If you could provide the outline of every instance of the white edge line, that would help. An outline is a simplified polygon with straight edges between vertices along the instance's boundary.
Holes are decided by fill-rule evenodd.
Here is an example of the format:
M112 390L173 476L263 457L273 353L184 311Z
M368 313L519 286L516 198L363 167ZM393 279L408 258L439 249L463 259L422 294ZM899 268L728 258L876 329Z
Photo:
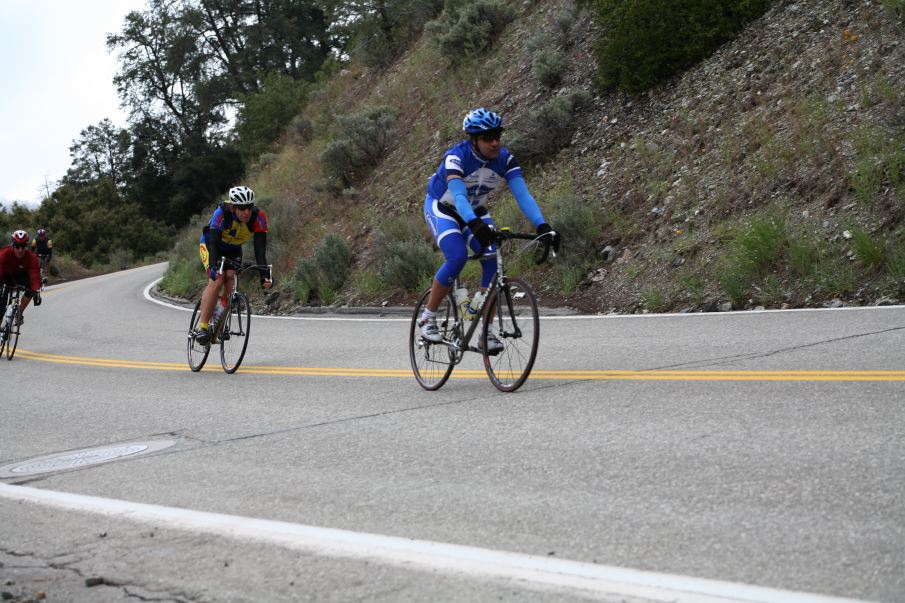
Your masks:
M18 486L0 483L0 498L101 515L242 540L254 541L336 558L365 559L399 567L481 578L504 579L539 588L575 589L602 597L635 597L652 601L683 603L743 602L758 603L781 600L787 603L851 603L855 600L713 580L659 573L459 545L213 513Z
M778 309L750 310L744 310L721 312L656 313L646 314L607 314L585 315L539 316L540 320L575 320L664 318L669 317L698 317L749 316L763 314L819 312L834 312L876 310L900 310L905 309L905 305L892 305L888 306L867 306L832 308L799 308L782 310ZM284 316L260 315L254 314L256 318L284 320L323 321L410 322L411 318L394 318L386 317L364 318L352 317ZM144 297L151 302L170 308L191 312L193 310L156 299L150 295L150 289L163 279L161 277L148 284L144 291Z

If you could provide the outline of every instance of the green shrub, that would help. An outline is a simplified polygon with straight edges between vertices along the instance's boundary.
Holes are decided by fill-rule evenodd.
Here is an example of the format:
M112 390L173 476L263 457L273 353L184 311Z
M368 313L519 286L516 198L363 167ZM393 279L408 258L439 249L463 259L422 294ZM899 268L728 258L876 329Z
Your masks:
M333 140L328 143L321 157L321 161L326 174L341 183L343 187L349 187L353 182L372 168L382 156L390 141L394 131L396 111L388 107L367 108L356 115L339 117L339 131Z
M569 45L573 40L572 31L575 26L576 18L574 11L567 9L562 9L555 15L554 22L558 38L563 45Z
M822 250L820 245L817 241L810 237L800 237L790 236L788 240L787 254L790 266L799 277L807 277L812 274L816 265L820 260L822 256Z
M533 54L532 63L532 74L536 78L545 86L549 88L554 88L560 83L565 67L565 61L563 53L555 48L550 48L538 51Z
M856 259L865 267L870 270L880 270L886 261L886 241L881 238L875 239L867 232L863 228L851 228L852 240L851 238L852 251Z
M655 287L651 286L646 288L642 293L642 301L644 306L648 311L656 313L662 312L668 309L670 303L669 301L662 291Z
M352 255L349 247L343 238L337 235L331 234L326 237L315 253L314 260L322 276L321 281L322 285L319 292L327 288L337 291L342 288L350 271Z
M881 0L881 3L885 9L904 22L905 22L905 0Z
M708 55L725 42L734 38L748 22L761 16L772 5L772 0L584 0L582 4L593 8L599 23L607 33L597 47L599 84L604 88L619 87L631 92L642 91L682 71Z
M445 31L437 37L442 53L455 63L465 58L477 55L488 49L515 17L515 10L500 0L474 0L476 1L459 4L450 14L447 6L448 25Z
M731 233L729 243L729 255L720 264L718 270L718 280L735 305L742 305L750 292L753 281L756 277L775 267L784 256L788 245L788 227L785 217L779 214L754 217L749 224Z
M438 266L438 258L432 247L423 241L417 240L411 241L392 241L387 244L382 258L379 264L378 272L383 282L389 287L406 291L417 291L428 287Z
M296 262L295 273L295 291L297 299L303 303L307 303L316 297L319 288L321 284L321 273L313 259L305 258Z
M307 143L312 139L314 131L314 126L310 120L299 115L296 115L290 123L289 131L294 142L299 145L303 145Z
M576 195L570 193L558 198L551 198L550 203L549 219L554 228L561 234L565 242L561 251L562 260L570 263L582 265L594 262L596 258L595 239L600 231L599 223L591 207Z
M788 237L788 227L784 216L776 214L768 216L753 218L748 228L739 234L735 242L735 252L749 260L757 271L771 267L784 253Z
M576 128L575 114L590 102L591 96L587 91L576 91L571 94L554 98L529 116L525 127L513 136L512 140L507 146L521 162L537 162L545 160L570 144Z
M158 286L172 295L188 299L192 298L196 294L205 286L204 275L199 262L193 262L183 258L179 258L170 261L161 281Z
M822 260L815 268L815 276L817 288L822 294L832 296L840 296L848 294L855 290L857 279L851 263L847 258L835 258Z

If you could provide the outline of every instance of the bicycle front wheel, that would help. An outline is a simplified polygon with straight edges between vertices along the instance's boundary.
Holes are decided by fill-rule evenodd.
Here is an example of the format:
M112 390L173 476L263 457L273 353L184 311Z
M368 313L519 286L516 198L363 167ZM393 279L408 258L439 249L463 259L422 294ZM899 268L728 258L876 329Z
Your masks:
M419 319L427 304L430 294L430 288L422 296L415 308L410 327L410 359L415 378L424 389L431 391L439 389L448 379L462 352L458 352L444 343L433 343L422 338ZM455 340L455 330L458 320L458 314L451 295L444 298L437 310L436 318L441 335L445 341Z
M14 308L5 332L6 348L7 361L11 361L15 353L19 336L21 325L18 324L19 314L18 301L17 304Z
M229 374L235 373L243 360L248 343L250 328L251 309L249 299L243 294L239 293L230 297L227 314L224 318L221 331L219 335L221 363L225 372Z
M489 299L484 312L480 340L486 372L495 387L503 392L512 392L519 388L529 376L535 360L539 342L539 314L536 300L529 286L519 279L507 279L506 284ZM501 348L488 345L488 338L494 334L502 344Z
M188 332L187 345L187 354L189 366L193 372L197 372L202 369L208 357L210 350L210 344L202 345L195 341L195 333L198 327L200 320L200 300L196 305L190 321L190 327Z

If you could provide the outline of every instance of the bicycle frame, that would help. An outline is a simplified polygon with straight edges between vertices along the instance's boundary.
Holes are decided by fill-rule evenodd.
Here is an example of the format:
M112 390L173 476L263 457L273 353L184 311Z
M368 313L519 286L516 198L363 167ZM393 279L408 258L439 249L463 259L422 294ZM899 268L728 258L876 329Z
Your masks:
M504 300L502 293L505 289L506 277L504 271L504 260L502 250L504 241L518 239L526 239L537 240L537 238L530 235L512 235L508 234L501 237L496 246L495 252L497 265L497 269L487 290L485 299L479 316L475 316L467 330L462 330L462 324L465 319L464 316L459 316L457 322L453 327L456 332L456 341L445 341L441 343L457 352L456 360L453 364L459 364L464 356L461 352L467 351L482 352L479 348L469 345L481 321L485 321L489 319L487 315L491 307L500 308L506 306L511 310L511 299ZM469 261L480 260L489 256L485 253L478 253L468 257ZM461 287L460 277L457 276L451 290L455 290ZM549 251L549 245L545 250L544 255L538 263L544 262ZM496 316L500 317L500 326L502 326L502 317L498 311ZM495 296L496 303L490 303ZM501 231L502 234L509 231ZM515 324L516 329L520 332Z

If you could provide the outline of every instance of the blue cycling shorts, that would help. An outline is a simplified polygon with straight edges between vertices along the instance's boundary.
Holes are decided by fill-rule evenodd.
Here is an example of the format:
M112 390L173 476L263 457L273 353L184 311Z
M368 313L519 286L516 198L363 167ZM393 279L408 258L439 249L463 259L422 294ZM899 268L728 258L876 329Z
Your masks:
M424 211L425 219L437 244L444 256L445 261L434 277L441 285L451 286L464 267L469 256L469 247L475 254L481 251L481 245L474 237L467 225L463 224L454 210L441 205L437 200L429 196L425 200ZM487 257L480 260L482 267L481 288L488 287L497 269L495 245L492 245L484 251ZM479 218L489 225L494 227L494 222L489 213L485 213Z

